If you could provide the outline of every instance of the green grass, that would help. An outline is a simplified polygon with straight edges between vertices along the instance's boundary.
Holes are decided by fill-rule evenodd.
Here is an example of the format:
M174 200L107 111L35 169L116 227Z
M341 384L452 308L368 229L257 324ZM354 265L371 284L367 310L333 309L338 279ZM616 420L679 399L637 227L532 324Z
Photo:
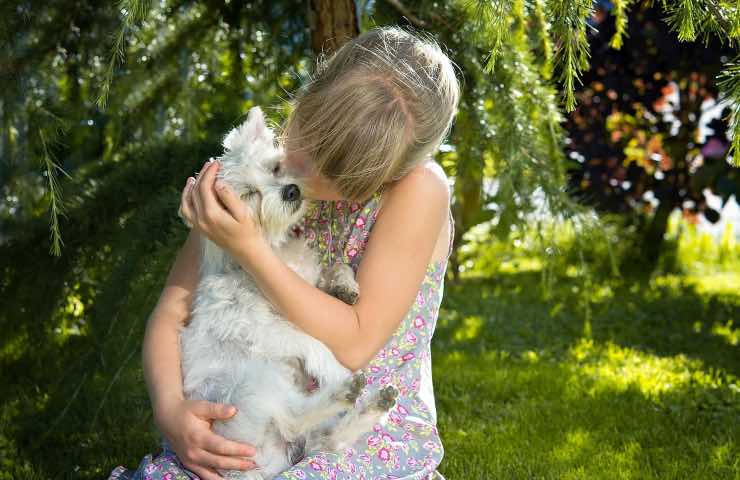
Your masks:
M544 301L538 292L539 273L500 273L490 279L470 279L448 288L434 341L433 362L439 424L446 452L441 471L451 478L676 479L740 478L740 399L737 377L740 365L737 322L740 317L740 275L671 276L596 283L590 296L592 317L587 321L582 312L583 292L578 279L562 276L557 279L551 302Z
M587 288L573 267L558 272L549 298L540 292L539 261L511 254L511 248L492 249L485 261L497 268L484 274L472 267L458 284L448 284L433 344L434 379L440 430L446 453L440 470L450 479L582 478L587 479L740 479L740 412L739 371L740 274L703 268L700 272L594 280ZM70 478L101 479L118 463L134 468L143 456L157 449L157 440L140 365L140 344L145 324L180 239L173 236L170 245L157 245L146 264L122 262L109 271L92 254L84 274L74 273L79 282L68 282L65 300L55 308L51 321L0 326L0 479ZM145 272L122 284L129 271Z

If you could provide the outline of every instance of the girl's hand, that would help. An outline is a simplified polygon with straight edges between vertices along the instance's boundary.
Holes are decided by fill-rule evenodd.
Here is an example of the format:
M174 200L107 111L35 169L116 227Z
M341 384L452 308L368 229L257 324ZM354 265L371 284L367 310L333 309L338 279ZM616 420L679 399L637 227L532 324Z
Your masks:
M216 173L220 165L218 161L212 159L202 167L197 179L189 176L181 198L181 213L190 223L196 229L226 251L232 254L246 242L250 242L262 237L258 225L255 221L251 210L226 183L220 180L216 181Z
M257 452L252 445L231 441L210 430L213 419L228 419L236 413L236 407L204 401L181 400L176 404L168 408L163 408L155 413L155 421L183 465L204 480L216 480L222 478L215 469L251 470L256 467L254 460L248 459Z

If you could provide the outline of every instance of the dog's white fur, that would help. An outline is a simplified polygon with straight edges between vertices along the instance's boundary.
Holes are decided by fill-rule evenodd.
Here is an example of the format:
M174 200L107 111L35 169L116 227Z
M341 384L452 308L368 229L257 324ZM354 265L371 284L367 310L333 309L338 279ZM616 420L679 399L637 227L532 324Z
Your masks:
M189 323L181 330L180 339L184 391L187 398L235 405L239 412L229 420L213 422L213 431L227 438L252 444L258 449L254 459L260 469L245 471L233 470L220 472L229 478L254 479L271 478L286 469L306 452L317 449L334 450L350 445L359 435L381 420L395 398L396 389L384 390L362 408L353 407L365 383L364 375L354 375L339 363L327 347L280 316L259 290L253 279L223 250L203 236L200 275ZM357 295L357 285L349 265L340 265L323 272L316 255L303 240L289 236L290 227L300 219L304 211L303 200L286 200L287 189L301 185L280 171L282 155L259 107L252 107L244 123L230 132L223 141L224 150L218 175L252 208L266 238L282 260L308 282L330 292L350 293L349 302ZM305 384L306 374L318 379L319 389L309 394Z

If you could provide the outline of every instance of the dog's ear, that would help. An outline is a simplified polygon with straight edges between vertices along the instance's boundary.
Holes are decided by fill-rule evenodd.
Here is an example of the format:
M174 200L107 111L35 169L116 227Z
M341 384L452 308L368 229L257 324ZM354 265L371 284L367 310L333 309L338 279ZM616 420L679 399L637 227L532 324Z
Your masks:
M253 106L249 111L246 120L239 126L230 131L223 140L223 148L228 151L240 149L253 142L259 139L271 142L274 136L272 131L267 126L263 112L259 106Z

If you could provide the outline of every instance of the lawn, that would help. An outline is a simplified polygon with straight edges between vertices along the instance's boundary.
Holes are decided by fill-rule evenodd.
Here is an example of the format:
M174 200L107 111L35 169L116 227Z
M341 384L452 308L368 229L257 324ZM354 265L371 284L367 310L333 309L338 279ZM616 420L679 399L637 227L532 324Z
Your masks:
M737 322L740 317L740 274L714 274L698 276L659 276L594 284L590 320L583 314L581 282L565 275L556 279L553 301L545 302L538 293L539 273L514 272L487 279L470 279L449 287L435 336L433 358L439 425L447 454L440 469L449 478L676 479L740 479L740 399L737 376L740 369Z
M540 275L530 262L516 261L485 276L471 272L448 286L433 343L434 379L439 425L446 453L440 470L450 479L526 478L603 479L690 479L740 478L740 413L738 331L740 316L740 274L715 272L638 276L594 281L589 287L569 269L557 275L549 298L540 291ZM93 291L77 286L55 315L56 328L43 330L4 325L0 360L0 479L72 478L101 479L118 463L134 468L145 454L156 450L156 437L140 365L140 343L146 317L152 308L167 269L178 238L169 245L158 245L151 258L157 258L125 291L116 286L125 271L136 267L125 263L98 277L106 279ZM82 329L75 320L89 315L92 320ZM91 269L84 285L94 284L95 272Z

